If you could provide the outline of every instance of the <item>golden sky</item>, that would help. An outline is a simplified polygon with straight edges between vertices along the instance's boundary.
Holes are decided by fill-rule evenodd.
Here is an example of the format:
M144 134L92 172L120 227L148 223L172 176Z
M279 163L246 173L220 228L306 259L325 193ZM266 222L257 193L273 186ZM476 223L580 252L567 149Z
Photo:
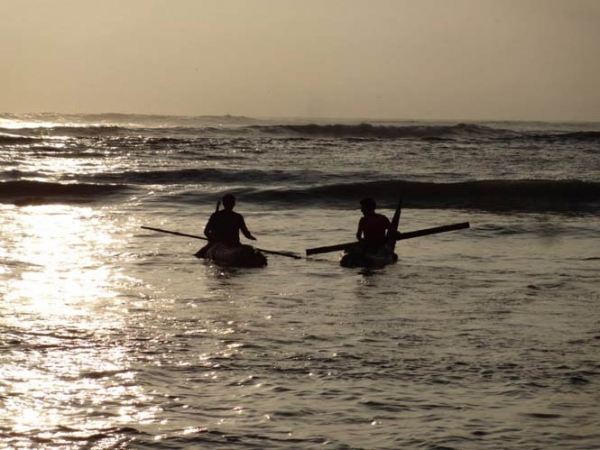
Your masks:
M0 0L0 58L0 112L131 113L193 115L243 115L257 117L313 117L477 120L600 120L600 0Z

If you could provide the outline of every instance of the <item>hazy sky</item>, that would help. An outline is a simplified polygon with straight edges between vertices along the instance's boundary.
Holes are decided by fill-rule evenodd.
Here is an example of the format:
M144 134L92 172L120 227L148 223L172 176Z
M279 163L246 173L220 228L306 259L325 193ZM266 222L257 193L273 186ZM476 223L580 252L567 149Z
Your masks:
M438 119L592 120L600 122L600 0L0 0L0 112L112 112L191 115L225 114L255 116Z

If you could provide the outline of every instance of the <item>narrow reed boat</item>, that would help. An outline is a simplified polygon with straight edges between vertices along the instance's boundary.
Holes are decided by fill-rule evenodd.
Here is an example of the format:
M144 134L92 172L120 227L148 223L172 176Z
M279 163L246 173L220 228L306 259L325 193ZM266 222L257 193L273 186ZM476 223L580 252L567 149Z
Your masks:
M195 256L199 258L211 261L220 266L225 267L258 268L267 266L267 259L265 255L255 247L249 245L231 246L221 243L209 243L198 251Z
M357 245L351 248L346 249L340 258L340 266L347 268L381 268L398 261L398 257L396 253L387 246L375 253L366 251L359 246L361 245Z

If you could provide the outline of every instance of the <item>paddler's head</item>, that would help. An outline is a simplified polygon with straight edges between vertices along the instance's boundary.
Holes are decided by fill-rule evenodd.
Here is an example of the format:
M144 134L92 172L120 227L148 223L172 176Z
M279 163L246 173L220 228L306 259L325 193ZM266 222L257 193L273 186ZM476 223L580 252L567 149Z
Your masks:
M225 209L230 210L234 208L236 202L235 197L231 194L226 194L222 199L222 203Z
M361 209L362 213L366 215L374 213L376 208L376 201L371 198L365 198L360 201Z

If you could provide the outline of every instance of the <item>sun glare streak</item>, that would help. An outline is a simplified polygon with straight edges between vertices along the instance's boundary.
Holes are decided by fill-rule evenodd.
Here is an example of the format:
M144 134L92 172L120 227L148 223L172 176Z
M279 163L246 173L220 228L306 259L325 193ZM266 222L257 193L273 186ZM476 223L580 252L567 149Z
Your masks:
M128 322L127 302L123 302L121 286L130 282L111 261L114 251L122 247L117 223L104 210L70 205L44 205L19 208L11 205L0 205L0 225L3 230L0 252L0 329L4 335L1 347L10 350L10 354L0 354L0 403L4 412L0 425L19 433L32 433L51 440L60 434L63 427L77 428L83 433L112 426L116 423L133 423L152 420L154 413L150 408L136 406L148 400L131 366L130 349L124 343L114 342Z
M29 313L36 313L46 317L56 315L62 317L88 314L90 305L115 295L110 286L111 269L105 266L99 256L110 244L112 239L107 232L102 232L100 220L91 208L75 208L63 205L46 205L23 208L16 217L16 221L9 225L8 236L21 236L8 244L4 256L20 262L14 270L14 276L9 280L5 298L12 304L20 305Z
M0 128L15 130L24 129L48 129L61 126L77 126L77 123L70 124L66 124L63 122L56 121L42 120L41 118L37 119L29 120L18 119L0 118Z

